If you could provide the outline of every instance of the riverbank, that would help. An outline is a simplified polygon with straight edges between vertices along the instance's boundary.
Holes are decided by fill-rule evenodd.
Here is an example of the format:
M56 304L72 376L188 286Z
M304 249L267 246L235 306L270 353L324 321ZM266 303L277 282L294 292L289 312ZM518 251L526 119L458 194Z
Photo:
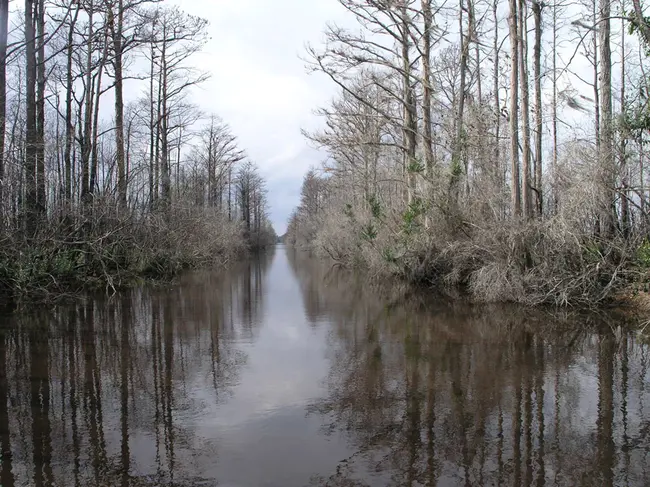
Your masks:
M515 303L527 306L598 309L622 306L644 310L640 304L649 291L650 245L643 237L614 235L605 238L580 230L561 219L536 220L524 223L503 222L498 227L487 224L469 223L461 227L454 227L443 221L426 221L422 218L408 231L386 215L377 216L369 212L343 215L327 210L319 218L311 221L294 218L287 240L291 245L307 249L344 267L362 269L375 279L383 280L393 278L451 296L483 303Z
M224 267L246 255L252 250L273 244L274 234L247 234L241 222L231 221L221 212L210 209L199 210L175 207L167 212L157 212L140 217L134 214L104 213L93 219L58 219L39 226L35 235L28 239L16 233L1 235L0 240L0 305L7 307L36 303L47 303L75 296L86 291L102 289L112 292L146 281L167 282L183 271L194 268L217 268Z

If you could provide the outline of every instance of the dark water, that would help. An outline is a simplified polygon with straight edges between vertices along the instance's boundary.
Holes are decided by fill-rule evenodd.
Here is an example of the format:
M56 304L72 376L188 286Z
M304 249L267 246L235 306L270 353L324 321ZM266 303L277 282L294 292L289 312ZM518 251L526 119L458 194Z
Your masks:
M492 307L391 301L357 277L330 270L305 256L280 248L227 273L195 273L170 288L132 290L109 299L105 297L3 320L0 330L0 485L115 486L191 485L252 486L562 485L650 485L650 349L633 337L578 320L560 323L527 311Z

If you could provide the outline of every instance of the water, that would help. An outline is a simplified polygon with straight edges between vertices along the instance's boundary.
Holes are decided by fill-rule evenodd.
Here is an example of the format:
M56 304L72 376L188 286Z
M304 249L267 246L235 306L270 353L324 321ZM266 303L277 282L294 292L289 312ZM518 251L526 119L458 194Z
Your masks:
M650 485L650 402L647 346L630 335L576 319L561 323L530 311L499 307L479 307L430 299L394 300L368 285L364 277L341 272L280 246L273 252L247 262L226 273L193 273L171 287L135 289L112 297L89 297L83 302L3 319L0 329L0 485L113 486L238 486L568 485Z

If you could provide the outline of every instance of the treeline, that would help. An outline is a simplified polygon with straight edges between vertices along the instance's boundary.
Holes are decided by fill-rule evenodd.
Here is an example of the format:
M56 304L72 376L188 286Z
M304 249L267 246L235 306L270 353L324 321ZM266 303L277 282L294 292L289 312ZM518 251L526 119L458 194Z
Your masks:
M161 0L27 0L10 13L8 0L0 0L0 297L57 292L94 282L114 287L138 275L167 275L189 266L225 262L252 247L262 247L274 242L275 235L268 219L265 183L226 123L215 114L204 113L197 104L196 87L209 78L209 74L197 69L194 57L207 42L207 22Z
M448 289L462 289L478 300L591 305L606 300L625 283L646 276L648 223L647 148L650 125L649 78L644 68L650 48L650 23L638 0L585 0L580 4L518 0L459 0L455 5L431 0L338 0L357 21L356 28L327 27L324 45L308 48L309 68L330 78L340 89L337 99L319 112L325 120L324 129L305 135L328 154L327 163L305 176L301 203L289 221L288 242L313 247L344 265L368 266L374 274L395 274Z

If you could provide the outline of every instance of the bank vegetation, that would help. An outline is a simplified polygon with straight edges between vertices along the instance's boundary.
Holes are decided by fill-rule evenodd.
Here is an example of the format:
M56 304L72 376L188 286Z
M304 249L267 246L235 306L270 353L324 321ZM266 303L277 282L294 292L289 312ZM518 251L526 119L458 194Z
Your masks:
M312 249L342 265L364 267L375 277L396 276L447 291L459 292L478 301L591 306L605 304L625 290L646 291L650 261L647 164L650 117L647 64L650 24L639 0L584 0L580 3L515 0L460 0L453 4L431 0L339 0L357 22L348 27L329 25L322 45L308 48L308 68L329 79L340 89L337 98L317 112L325 119L322 129L304 134L328 155L324 164L305 175L300 204L290 219L286 242Z

